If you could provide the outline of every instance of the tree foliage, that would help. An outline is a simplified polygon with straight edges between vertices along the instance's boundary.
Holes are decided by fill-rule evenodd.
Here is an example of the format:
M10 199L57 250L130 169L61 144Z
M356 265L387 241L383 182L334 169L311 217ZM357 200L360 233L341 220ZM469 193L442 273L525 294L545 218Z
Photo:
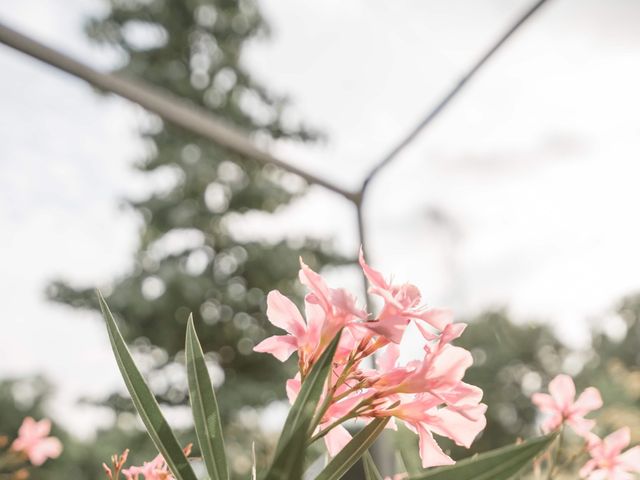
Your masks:
M142 219L139 245L131 270L116 280L106 294L116 316L126 317L127 338L139 338L138 351L149 353L156 371L169 368L183 351L185 326L189 312L206 325L200 336L210 364L224 379L221 394L223 412L241 405L262 405L282 395L283 367L276 361L251 354L253 345L273 332L264 315L265 293L274 287L294 295L299 255L315 267L337 259L326 242L310 239L287 239L274 243L234 235L233 222L243 222L247 212L271 213L304 192L304 185L291 175L238 156L150 115L140 131L148 152L136 167L145 174L169 179L170 186L127 203ZM105 15L90 20L87 31L93 41L118 49L122 55L121 74L136 76L211 111L261 141L283 138L304 141L315 139L316 134L304 126L287 120L289 108L285 97L274 95L252 77L241 60L247 42L268 32L255 3L250 0L198 0L168 1L110 0ZM50 286L50 297L74 306L96 308L93 288L75 288L61 281ZM186 386L170 382L156 392L165 403L180 404L185 402ZM110 403L119 403L116 395Z

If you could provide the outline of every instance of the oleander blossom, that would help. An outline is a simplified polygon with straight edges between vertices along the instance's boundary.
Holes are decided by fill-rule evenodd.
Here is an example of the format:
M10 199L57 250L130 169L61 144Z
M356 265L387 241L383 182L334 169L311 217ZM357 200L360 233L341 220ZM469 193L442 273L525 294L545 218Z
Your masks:
M588 388L576 399L576 389L572 378L567 375L559 374L549 384L549 390L550 394L536 393L532 396L532 402L544 413L549 415L542 425L542 432L548 433L557 429L564 423L571 427L578 435L585 436L591 431L595 424L594 420L583 418L589 413L602 407L603 402L599 391L593 387Z
M291 300L276 291L269 292L267 299L267 315L272 324L284 330L286 334L269 337L255 347L255 351L269 353L283 362L297 351L299 373L287 382L288 399L293 403L307 374L334 337L342 331L332 365L333 369L320 402L324 409L314 439L324 438L329 454L335 456L352 438L342 423L353 418L366 422L376 418L391 417L389 427L394 428L396 419L402 421L419 436L420 452L423 468L455 463L437 444L433 435L445 436L467 449L486 424L486 406L482 402L482 390L463 381L464 374L473 362L470 352L451 343L464 332L465 324L453 323L451 311L424 306L419 288L411 284L393 284L366 263L361 252L360 264L371 285L369 292L382 298L383 306L376 316L358 307L355 297L345 290L330 288L322 277L301 261L300 280L309 290L304 299L304 317ZM399 346L409 324L414 324L424 343L420 358L401 363ZM375 354L376 369L372 369L366 359Z
M13 442L11 446L12 450L23 454L27 457L31 464L35 466L41 466L48 458L57 458L61 453L63 449L61 442L55 437L49 435L51 428L51 421L47 419L36 421L30 417L25 417L18 432L18 436Z
M593 434L588 435L588 448L591 459L580 469L580 476L589 480L631 480L640 474L640 446L636 446L623 452L630 442L630 431L628 427L624 427L602 439Z
M121 470L127 480L137 480L141 479L148 480L174 480L162 455L157 455L151 462L144 462L142 466L133 466L127 469Z
M111 480L118 480L121 472L126 480L175 480L175 478L171 473L167 463L162 455L158 454L154 459L149 462L143 462L143 466L132 466L128 468L123 468L128 458L129 450L127 449L120 455L113 455L111 458L111 468L103 462L103 468L108 479ZM183 450L186 456L190 455L192 448L192 444L188 444Z

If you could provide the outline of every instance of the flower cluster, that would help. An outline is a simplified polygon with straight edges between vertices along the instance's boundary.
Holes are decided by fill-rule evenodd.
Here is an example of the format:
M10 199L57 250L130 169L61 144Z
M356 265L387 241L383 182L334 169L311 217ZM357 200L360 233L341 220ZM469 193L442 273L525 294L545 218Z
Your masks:
M7 451L0 454L0 465L9 471L7 478L16 479L29 478L29 473L24 462L28 462L33 466L40 467L48 458L56 458L62 453L62 443L56 438L49 435L51 428L51 422L47 419L36 421L30 417L25 417L19 429L18 435L12 443ZM0 436L0 448L9 445L7 437Z
M370 284L370 293L382 299L383 305L376 317L356 305L355 299L347 290L330 288L321 276L301 262L300 280L309 290L304 300L304 317L291 300L276 291L270 292L267 299L267 315L270 321L287 333L268 338L255 347L255 351L269 353L283 362L297 351L299 373L286 384L290 401L294 401L307 374L335 336L342 333L332 365L332 372L321 401L321 420L313 439L324 438L328 451L333 457L351 438L343 423L352 419L367 421L382 417L391 417L390 427L394 427L394 419L401 420L419 436L420 455L424 467L455 463L436 443L433 433L450 438L457 444L468 448L486 424L485 414L486 406L481 402L483 390L462 381L466 371L473 363L470 352L451 343L463 333L466 324L453 323L450 311L423 306L420 291L412 284L391 284L380 273L366 264L361 253L360 264ZM424 344L420 358L401 363L399 345L410 324L414 324Z
M128 458L129 450L127 449L120 455L113 455L111 458L111 468L104 463L102 465L108 479L111 480L119 480L121 473L126 480L174 480L174 476L172 475L166 462L162 455L157 455L154 459L149 462L144 462L142 466L132 466L128 468L123 468ZM183 450L187 456L191 453L192 444L188 444Z
M543 432L547 433L559 429L564 423L585 440L585 448L591 458L580 471L580 476L589 480L630 480L634 477L633 473L640 473L640 445L623 452L630 442L630 432L628 427L624 427L602 439L596 435L592 431L596 424L595 420L583 418L589 413L602 407L603 403L599 391L593 387L588 387L576 400L576 390L573 380L568 375L558 375L549 384L549 394L537 393L533 395L532 400L542 412L549 415L542 425Z

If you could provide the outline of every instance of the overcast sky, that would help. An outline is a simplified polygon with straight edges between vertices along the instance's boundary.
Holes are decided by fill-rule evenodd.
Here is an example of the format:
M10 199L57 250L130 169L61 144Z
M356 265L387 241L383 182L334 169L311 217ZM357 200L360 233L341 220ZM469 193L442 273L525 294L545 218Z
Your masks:
M372 263L399 279L417 282L433 305L451 305L463 315L494 306L508 306L519 320L541 318L554 323L565 339L579 345L585 338L589 319L602 318L622 295L640 290L640 223L638 219L640 164L640 3L633 0L551 0L498 54L437 122L389 167L372 186L366 207ZM143 114L121 99L99 96L83 83L0 46L0 260L2 264L0 315L4 326L0 340L0 376L44 373L60 386L53 408L55 415L80 432L88 432L98 417L73 405L79 394L97 395L121 386L102 324L93 316L45 302L43 290L49 280L61 276L79 283L104 282L126 269L136 242L136 219L118 208L123 197L148 190L147 182L129 168L142 150L135 133ZM252 44L244 59L260 80L291 97L301 118L326 132L329 141L318 146L277 144L275 150L298 165L353 188L368 170L422 115L529 2L506 0L419 1L415 0L281 0L261 3L273 30L272 41ZM0 5L0 20L101 68L113 63L114 56L87 44L82 33L82 19L101 5L89 0L68 0L62 4L45 0L4 0ZM351 254L357 247L353 212L346 202L319 188L311 188L307 196L272 217L253 215L236 225L241 236L311 234L334 236L340 249ZM341 274L334 280L358 285L354 276Z

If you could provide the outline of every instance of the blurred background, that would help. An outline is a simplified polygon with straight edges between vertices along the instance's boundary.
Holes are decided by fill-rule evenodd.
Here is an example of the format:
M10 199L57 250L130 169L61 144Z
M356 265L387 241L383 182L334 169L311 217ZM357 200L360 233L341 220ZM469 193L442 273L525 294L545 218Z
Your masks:
M264 315L264 296L275 287L299 299L303 293L296 281L298 255L327 275L332 283L363 293L355 259L359 243L354 208L343 198L275 168L265 168L169 124L134 105L0 45L0 251L2 300L0 304L0 432L14 434L24 414L52 417L67 449L62 457L36 473L38 479L101 478L100 463L128 446L138 461L154 454L123 388L92 293L97 286L105 293L168 415L191 439L182 352L187 314L195 314L219 394L234 474L245 479L251 466L250 441L255 438L260 463L268 456L287 410L283 382L295 368L251 352L253 346L273 330ZM549 0L488 63L444 113L372 183L364 207L370 263L395 279L418 284L431 305L451 306L470 327L461 341L476 357L468 380L487 389L489 427L473 448L478 452L535 432L535 414L527 398L561 370L602 389L608 406L600 415L604 428L627 424L640 436L640 253L640 161L640 3L633 0ZM353 190L384 154L405 135L531 2L520 0L389 1L139 0L4 0L0 5L0 21L97 68L140 78L210 110L297 166Z

